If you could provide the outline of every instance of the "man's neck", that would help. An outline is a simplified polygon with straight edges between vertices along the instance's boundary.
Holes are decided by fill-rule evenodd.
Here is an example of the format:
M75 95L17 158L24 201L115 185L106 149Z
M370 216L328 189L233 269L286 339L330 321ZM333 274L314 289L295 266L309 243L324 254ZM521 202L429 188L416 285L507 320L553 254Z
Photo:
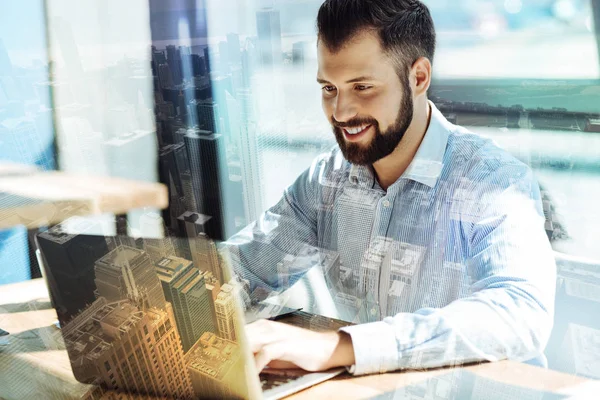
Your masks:
M380 187L385 191L402 176L414 158L421 144L429 125L431 114L431 106L425 98L425 104L418 107L419 112L417 112L417 107L415 107L415 113L412 122L401 141L394 151L389 155L373 164L373 168Z

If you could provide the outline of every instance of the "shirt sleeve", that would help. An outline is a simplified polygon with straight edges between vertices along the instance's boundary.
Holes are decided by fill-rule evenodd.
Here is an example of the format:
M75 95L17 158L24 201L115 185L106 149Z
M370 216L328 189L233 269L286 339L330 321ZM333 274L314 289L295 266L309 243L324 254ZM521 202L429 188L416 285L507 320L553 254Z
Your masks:
M525 361L542 355L552 327L556 277L556 267L552 251L544 229L544 221L539 189L530 169L521 163L513 163L499 168L482 179L471 179L470 198L465 200L460 215L461 234L466 248L466 266L470 279L470 295L457 300L442 308L422 308L413 313L401 313L378 322L346 327L341 330L351 335L356 362L349 371L355 375L384 372L399 369L428 368L460 364L476 361L494 361L504 359Z
M316 226L317 222L316 192L318 188L315 169L319 167L317 159L313 166L300 175L294 183L287 188L279 202L262 214L259 219L222 244L221 253L228 258L237 276L249 283L250 298L253 302L262 300L267 296L279 293L290 287L316 264L318 255Z

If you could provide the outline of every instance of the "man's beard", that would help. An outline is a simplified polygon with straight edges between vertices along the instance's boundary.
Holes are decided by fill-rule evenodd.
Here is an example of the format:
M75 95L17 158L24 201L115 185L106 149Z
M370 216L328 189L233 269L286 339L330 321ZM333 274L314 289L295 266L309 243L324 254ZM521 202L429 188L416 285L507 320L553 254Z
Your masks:
M403 80L403 94L401 106L395 122L383 134L380 130L377 120L370 118L358 118L352 119L344 123L338 123L332 116L334 134L344 157L352 164L361 165L370 165L383 158L391 154L396 148L404 136L413 119L413 103L408 78L406 75ZM343 128L350 128L363 126L370 125L375 129L375 134L372 140L366 146L356 143L351 143L347 142L344 136Z

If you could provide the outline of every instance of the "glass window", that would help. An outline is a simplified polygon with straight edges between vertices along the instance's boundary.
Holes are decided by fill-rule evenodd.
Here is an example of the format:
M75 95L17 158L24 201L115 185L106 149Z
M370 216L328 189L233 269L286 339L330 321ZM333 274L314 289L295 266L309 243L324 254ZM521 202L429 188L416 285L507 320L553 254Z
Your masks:
M0 162L10 162L35 165L42 170L50 170L55 168L52 117L50 106L50 93L47 83L49 75L47 57L44 11L43 2L38 0L27 0L13 4L4 2L0 3ZM27 230L20 227L0 232L0 284L20 281L40 276L35 261L32 248L29 244ZM4 197L0 192L0 208Z
M591 4L589 0L462 0L455 1L442 0L425 1L433 16L438 34L438 45L435 72L438 77L451 78L478 78L593 79L600 77L600 70Z

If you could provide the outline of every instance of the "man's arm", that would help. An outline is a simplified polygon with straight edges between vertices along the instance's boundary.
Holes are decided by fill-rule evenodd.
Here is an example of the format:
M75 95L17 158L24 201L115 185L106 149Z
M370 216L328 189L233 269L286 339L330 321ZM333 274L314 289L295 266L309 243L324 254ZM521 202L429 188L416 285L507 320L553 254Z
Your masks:
M295 331L292 335L280 324L265 320L249 329L263 333L254 336L253 348L259 365L279 366L279 361L312 368L325 369L335 366L352 366L351 372L355 374L380 373L405 368L429 368L484 360L493 361L507 358L524 361L541 355L549 336L552 325L556 270L548 240L544 232L539 189L528 168L519 164L490 175L487 180L476 184L481 190L475 198L483 199L483 203L475 203L471 209L464 211L463 233L468 242L468 271L471 278L471 295L439 309L425 308L412 313L401 313L377 322L341 328L350 337L338 336L341 345L332 346L336 338L329 333L317 333L306 330ZM506 185L498 181L499 177L507 178L511 181ZM299 344L314 343L299 350Z
M310 168L298 177L294 183L287 188L278 203L262 214L259 219L222 244L222 252L228 257L237 276L250 282L250 292L255 295L253 300L260 300L268 293L281 292L290 287L313 266L314 257L308 257L306 253L308 248L316 249L317 241L316 226L317 220L316 193L319 183L315 181L322 159L317 159Z
M493 361L507 358L524 361L541 355L549 337L552 326L556 271L554 259L544 228L539 188L529 169L521 164L511 164L491 174L482 182L472 183L479 189L474 191L480 199L461 215L462 232L468 244L467 267L471 282L471 295L439 309L425 308L412 313L401 313L378 322L342 328L351 335L356 359L356 363L352 372L356 374L375 373L407 368L428 368L484 360Z

